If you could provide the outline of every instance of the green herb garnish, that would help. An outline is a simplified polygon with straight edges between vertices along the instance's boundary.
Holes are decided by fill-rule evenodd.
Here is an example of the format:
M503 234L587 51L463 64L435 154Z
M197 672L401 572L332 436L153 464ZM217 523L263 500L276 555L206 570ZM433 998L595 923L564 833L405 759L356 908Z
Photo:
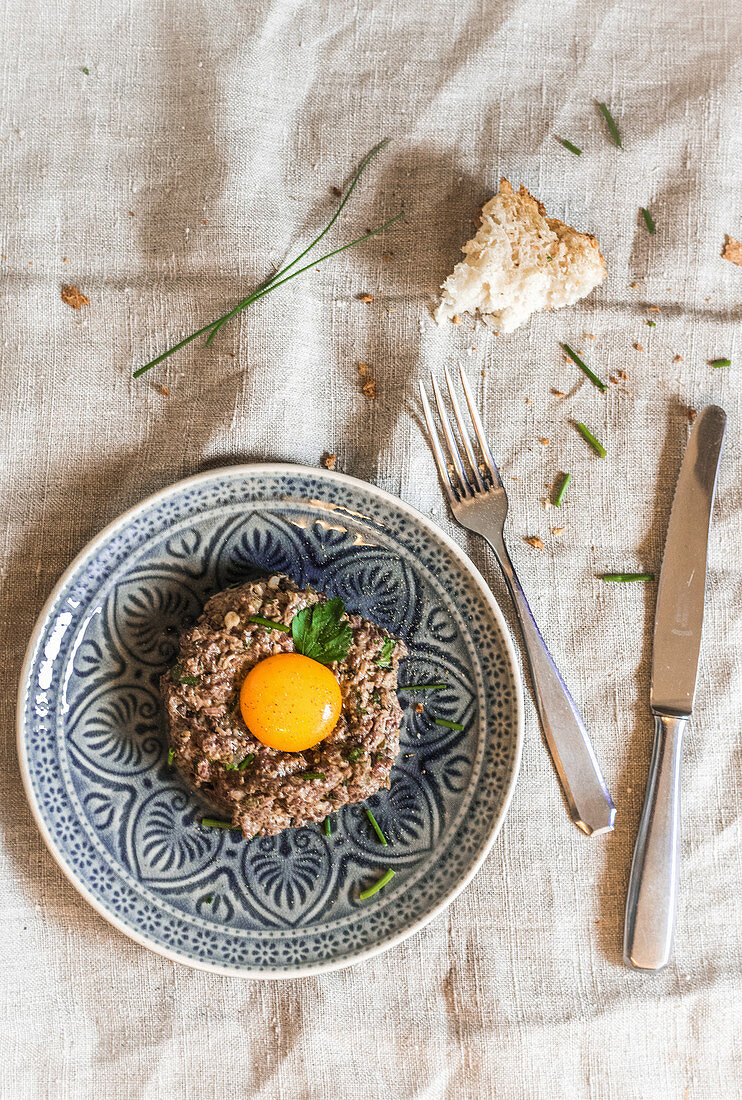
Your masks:
M359 897L361 901L366 900L375 894L385 886L395 875L395 871L390 868L385 873L377 882L360 893Z
M558 490L554 498L554 506L559 507L562 505L567 488L572 479L572 473L564 473Z
M83 66L81 70L84 75L90 75L90 71L88 67L87 66Z
M326 836L330 836L332 832L330 819L328 816L324 821L324 832Z
M352 630L348 621L341 619L345 612L343 601L339 598L334 598L324 602L318 602L300 611L293 619L291 625L291 632L296 651L321 663L327 665L344 659L353 640Z
M373 813L368 807L365 807L365 811L368 818L380 842L384 846L388 846L388 842Z
M175 664L170 670L171 678L178 683L190 686L197 686L201 681L201 677L192 675L185 673L180 664Z
M647 320L646 324L647 322L648 327L654 327L656 326L656 322L652 320Z
M583 151L571 142L567 139L557 138L558 141L567 149L574 154L579 156Z
M363 754L363 750L360 748L356 748L351 751L348 755L348 760L351 762L356 762Z
M589 430L584 423L578 422L576 425L577 429L583 437L601 458L605 458L607 453L606 449L604 447Z
M242 761L238 765L238 770L242 772L250 765L254 762L255 758L255 753L248 753Z
M653 573L608 573L602 575L601 580L608 582L624 582L647 581L653 581L655 578Z
M464 727L462 724L439 718L435 718L434 721L436 725L458 731L463 731Z
M233 823L217 819L205 817L201 819L200 825L207 828L216 828L228 830L235 830L237 828Z
M715 368L727 367L732 365L731 359L727 358L718 358L710 361L710 365Z
M375 145L361 162L342 201L330 221L318 236L293 260L283 268L273 274L255 291L242 300L232 309L221 317L197 330L133 372L134 378L139 377L147 371L181 348L202 335L208 334L207 344L211 341L218 330L233 317L253 303L283 284L324 261L377 235L403 217L402 212L356 239L287 274L293 268L314 248L336 222L356 185L360 176L372 158L388 143L387 139Z
M205 904L212 904L214 899L212 895L207 895L202 899L204 903Z
M598 106L607 124L611 136L617 147L622 148L622 144L620 134L617 125L605 103L598 103Z
M167 756L168 766L172 766L174 761L175 755L175 748L170 748L168 752L168 758Z
M562 345L564 350L573 361L587 376L593 383L598 388L604 393L607 388L606 384L602 382L584 362L580 357L567 343Z
M322 780L326 779L325 774L316 772L308 772L304 773L300 773L299 777L308 780L313 780L317 779Z
M379 667L384 668L391 666L392 656L396 643L394 639L390 638L386 638L382 646L380 653L375 662Z
M407 691L422 690L440 690L445 689L449 686L445 683L442 682L438 683L424 683L400 685L399 690Z
M652 216L649 210L645 208L639 208L642 214L647 228L650 234L655 234L655 224Z
M290 633L291 631L291 627L281 623L259 616L251 616L247 618L247 622L253 623L264 627L269 630L275 629L283 632Z

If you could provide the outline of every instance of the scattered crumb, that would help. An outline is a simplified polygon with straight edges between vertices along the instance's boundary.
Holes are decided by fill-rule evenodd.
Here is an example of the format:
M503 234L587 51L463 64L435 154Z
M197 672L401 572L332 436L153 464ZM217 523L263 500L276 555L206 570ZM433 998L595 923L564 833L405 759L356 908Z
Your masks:
M484 368L481 372L481 376L484 378L488 378L488 370Z
M742 243L738 241L729 235L727 235L725 246L722 253L723 258L735 264L742 266Z
M642 345L638 343L634 343L633 347L638 351L643 351L645 350L643 346Z
M454 314L451 318L451 323L455 325L460 325L461 321L459 316L458 314Z
M541 538L536 536L530 537L525 537L525 541L531 546L537 549L542 550L544 549L544 544Z
M388 253L382 253L382 259L387 262L391 261L392 257L392 254Z
M552 389L551 392L555 397L559 398L563 398L566 396L564 392L556 390L557 389Z
M675 363L679 363L684 362L684 361L683 357L678 354L676 354L673 358L672 362Z
M207 225L207 219L203 219L202 222L203 225Z
M628 372L624 371L626 370L622 370L618 372L618 377L623 380L628 380L629 377Z
M615 375L610 375L609 378L609 382L613 384L617 384L619 380L618 377L614 376Z
M519 477L515 476L513 476L512 479L514 482L518 482L519 481Z
M80 310L83 305L89 305L89 299L76 287L68 285L64 285L61 289L61 298L63 302L76 310Z
M550 444L550 439L547 437L540 437L539 440L540 443L545 446Z
M65 263L69 263L69 259L67 257L63 257L62 262ZM5 258L5 256L2 257Z
M653 307L649 307L649 311L652 312L658 312L660 311L660 307L652 306Z
M424 707L422 703L417 703L414 708L416 713L421 714L424 712Z
M551 530L553 535L557 536L562 534L565 528L563 527L553 527Z
M639 287L639 284L635 282L631 282L633 283L629 284L631 288L636 289L640 288Z
M529 396L525 398L525 403L527 404L531 404L532 402L532 401Z
M365 293L358 296L358 300L364 303L371 303L374 301L373 294Z
M337 454L324 451L321 457L321 465L329 470L335 470Z
M129 215L130 217L134 217L135 215L133 211L129 211Z
M170 396L170 392L168 388L164 385L158 385L157 388L158 392L164 396Z
M596 339L596 335L589 333L583 333L584 338L590 339L592 340Z
M365 363L360 363L358 369L360 376L365 379L362 386L362 391L364 395L371 399L375 399L377 395L376 392L376 384L375 380L371 375L369 365Z
M336 197L342 197L343 192L340 188L332 184L329 189L332 194Z
M692 423L696 420L698 414L696 409L688 408L687 413L688 420Z

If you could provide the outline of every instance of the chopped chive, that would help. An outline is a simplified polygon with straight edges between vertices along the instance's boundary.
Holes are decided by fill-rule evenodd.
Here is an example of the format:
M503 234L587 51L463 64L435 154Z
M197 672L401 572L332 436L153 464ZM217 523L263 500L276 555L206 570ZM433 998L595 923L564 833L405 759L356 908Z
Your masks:
M281 623L259 616L251 616L247 618L248 622L263 626L267 629L275 629L287 633L291 633L291 627Z
M317 772L307 772L305 773L300 773L299 778L310 780L318 779L323 780L326 778L325 774Z
M358 760L363 754L363 749L357 748L351 751L348 755L348 759L350 762L354 762Z
M379 880L365 890L360 893L359 897L361 901L366 900L375 894L391 881L395 874L395 871L390 868L385 873Z
M331 836L332 831L331 826L331 822L329 816L324 821L324 834L327 836Z
M652 320L647 320L647 323L648 327L654 327L656 326L656 322Z
M198 676L194 676L184 672L180 664L175 664L170 670L171 678L178 683L190 686L195 686L199 684L202 679Z
M424 683L399 685L399 690L407 691L420 690L440 690L445 689L448 687L447 683L442 682L438 683Z
M214 898L212 894L208 895L207 895L202 899L205 904L209 904L213 903Z
M604 447L589 430L583 422L577 422L576 427L582 436L601 458L605 458L607 453L606 449Z
M238 765L232 762L228 762L224 764L225 771L231 771L238 770Z
M649 210L645 208L639 208L642 214L648 230L650 234L655 234L655 224L652 216Z
M584 362L580 357L567 343L561 345L568 355L575 363L601 391L605 392L607 388L606 384L601 381Z
M218 828L228 830L233 830L237 828L233 823L217 819L205 817L201 819L200 823L203 827L212 828Z
M574 154L579 156L583 151L571 142L567 139L557 138L558 141L567 149Z
M598 106L606 122L612 138L617 147L622 148L622 144L620 134L617 125L605 103L598 103Z
M731 359L725 358L718 358L710 361L710 365L715 368L727 367L732 365Z
M434 723L439 726L458 731L463 731L464 727L462 724L439 718L435 718Z
M244 771L248 766L254 762L255 758L255 753L248 753L243 760L239 763L238 768L239 771Z
M373 813L368 807L365 807L365 811L368 818L380 842L384 846L388 846L388 842Z
M83 66L81 70L84 75L90 75L90 71L88 67L87 66Z
M564 473L558 490L554 498L554 506L559 507L562 505L567 488L572 479L572 473Z
M646 581L654 581L654 573L607 573L602 575L601 580L608 582L623 582Z
M170 748L168 752L168 765L172 766L175 756L175 748Z
M388 667L391 665L392 654L396 644L395 640L391 638L386 638L383 644L379 655L375 662L378 666L383 668Z

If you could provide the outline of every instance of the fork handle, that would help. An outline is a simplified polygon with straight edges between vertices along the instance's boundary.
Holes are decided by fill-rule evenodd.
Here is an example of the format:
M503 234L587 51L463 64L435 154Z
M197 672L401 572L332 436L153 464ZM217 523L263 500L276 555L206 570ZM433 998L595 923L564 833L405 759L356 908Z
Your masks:
M538 628L503 541L487 539L497 558L514 602L524 638L526 652L535 690L536 703L545 738L566 798L571 816L576 825L589 836L613 829L616 811L608 791L589 736L575 704L559 672Z

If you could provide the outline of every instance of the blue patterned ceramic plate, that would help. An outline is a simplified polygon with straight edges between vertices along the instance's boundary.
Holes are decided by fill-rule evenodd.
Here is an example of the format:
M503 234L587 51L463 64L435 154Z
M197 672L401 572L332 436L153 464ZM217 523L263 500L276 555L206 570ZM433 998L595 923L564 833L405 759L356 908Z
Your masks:
M173 485L122 516L93 541L62 577L40 617L28 650L19 697L19 755L30 804L50 850L72 882L99 912L130 937L174 960L232 975L286 976L336 968L385 949L421 927L460 891L483 861L506 812L518 769L522 731L522 690L508 630L484 580L453 542L416 511L372 486L339 474L283 464L219 469ZM204 808L168 766L158 692L158 677L173 661L179 629L193 621L210 593L260 572L285 571L300 585L314 585L406 641L410 654L401 667L400 682L446 681L448 689L427 695L423 715L414 709L421 696L400 692L404 710L401 752L390 789L369 800L391 844L381 848L361 808L344 807L329 838L315 825L252 841L198 825ZM389 885L364 903L358 894L390 867L397 873ZM435 724L434 717L463 724L463 732Z

